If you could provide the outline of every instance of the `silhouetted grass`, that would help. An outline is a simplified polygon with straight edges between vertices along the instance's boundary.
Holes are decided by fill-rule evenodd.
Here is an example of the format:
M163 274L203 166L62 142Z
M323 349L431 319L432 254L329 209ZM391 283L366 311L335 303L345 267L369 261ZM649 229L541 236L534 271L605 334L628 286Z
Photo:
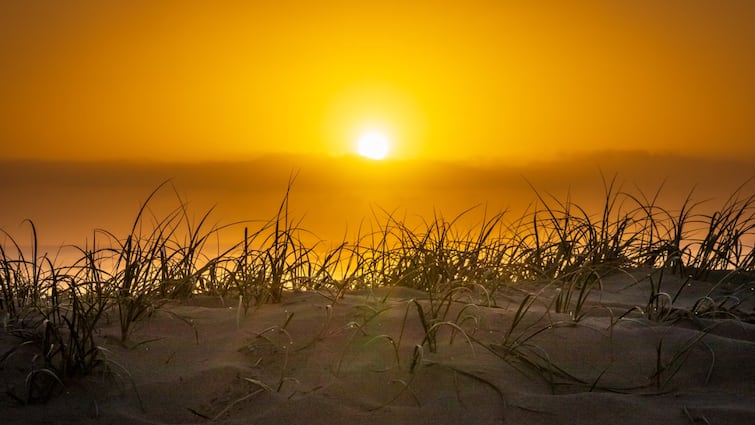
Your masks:
M411 371L424 360L424 346L431 354L438 350L438 331L443 328L462 335L474 350L473 339L461 325L478 320L472 312L477 305L494 306L494 293L535 279L558 294L546 306L546 313L568 313L571 320L541 324L525 320L543 291L526 294L502 340L494 344L477 342L500 358L542 375L552 386L565 379L595 389L598 382L575 377L551 362L546 352L532 342L534 337L552 326L574 326L588 314L585 303L590 293L601 288L603 275L612 271L640 267L653 269L647 304L619 315L612 323L637 314L648 321L670 321L682 314L737 317L737 294L721 300L703 296L692 309L680 311L674 303L679 295L663 291L663 273L679 273L703 280L721 269L745 274L755 272L755 197L738 189L715 213L696 213L702 203L694 201L692 191L676 211L658 205L660 187L652 197L621 191L615 179L603 180L604 200L601 212L586 211L567 196L565 200L533 189L538 202L534 208L510 221L505 212L484 215L476 227L460 229L460 222L476 212L472 208L447 220L439 213L417 225L384 210L374 215L370 232L360 227L353 241L338 241L330 251L304 241L312 237L289 212L292 178L273 217L250 230L250 222L210 226L211 209L192 222L186 203L177 196L178 206L163 216L156 216L149 207L167 183L158 186L139 208L128 235L120 236L105 230L96 230L91 247L77 248L81 258L72 264L57 265L38 249L36 229L31 221L31 248L28 252L6 231L0 247L0 291L4 330L21 338L20 344L37 344L43 363L31 367L25 395L17 398L30 402L46 399L67 380L91 373L103 360L94 336L104 316L117 314L121 341L127 341L135 325L169 299L180 300L203 294L238 299L244 311L264 303L280 303L288 291L318 291L334 304L349 290L400 285L425 291L428 298L409 302L400 336L373 335L368 343L386 341L394 346L397 366L402 365L399 352L409 311L413 309L425 335L416 345ZM663 346L659 342L656 381L659 388L675 375L695 341L683 351L662 362ZM243 232L243 238L228 249L210 256L207 242L223 229ZM353 333L365 332L358 323ZM267 340L262 332L256 342ZM473 301L479 293L485 301Z

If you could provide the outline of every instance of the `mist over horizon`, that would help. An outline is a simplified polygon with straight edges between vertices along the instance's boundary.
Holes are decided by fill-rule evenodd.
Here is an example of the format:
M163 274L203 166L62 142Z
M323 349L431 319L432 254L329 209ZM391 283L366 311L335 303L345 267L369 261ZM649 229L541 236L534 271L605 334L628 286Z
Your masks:
M94 162L40 161L0 161L0 194L7 202L0 212L0 227L24 244L30 232L22 222L27 218L34 222L44 249L51 251L64 244L83 245L92 238L94 229L105 229L119 235L126 234L140 206L158 185L169 180L182 200L188 202L188 211L198 218L213 207L210 223L224 224L251 219L250 228L274 216L287 188L289 179L293 179L290 196L291 217L319 238L330 242L339 241L389 213L411 220L431 220L436 215L449 219L470 208L476 207L460 225L471 227L484 216L506 210L509 221L516 219L537 200L533 187L550 203L550 194L562 202L568 199L592 213L600 212L604 198L603 180L616 179L616 190L650 198L661 188L658 204L672 210L678 208L691 192L692 201L704 201L700 210L720 207L740 185L744 195L755 193L753 162L630 152L598 152L583 156L518 166L429 160L373 161L350 157L267 155L254 160L202 162L198 163L113 161ZM157 195L153 204L157 217L180 205L172 187L165 187Z

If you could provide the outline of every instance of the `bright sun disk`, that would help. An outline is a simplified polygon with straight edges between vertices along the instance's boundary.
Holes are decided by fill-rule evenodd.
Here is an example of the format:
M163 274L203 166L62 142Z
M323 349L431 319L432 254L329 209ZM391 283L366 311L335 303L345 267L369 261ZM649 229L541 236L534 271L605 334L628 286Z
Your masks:
M376 160L381 160L387 157L389 150L389 142L387 137L381 133L372 131L365 133L358 139L357 148L358 154L364 157Z

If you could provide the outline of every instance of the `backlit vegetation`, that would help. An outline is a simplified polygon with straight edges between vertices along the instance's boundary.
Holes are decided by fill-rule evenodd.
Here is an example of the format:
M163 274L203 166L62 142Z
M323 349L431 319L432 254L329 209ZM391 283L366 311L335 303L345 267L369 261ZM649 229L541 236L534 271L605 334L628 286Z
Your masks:
M728 318L752 321L752 315L737 308L752 292L751 286L755 269L755 196L738 191L710 214L710 205L694 201L694 191L678 206L657 205L658 194L625 193L612 180L604 182L605 195L602 211L587 211L570 199L561 199L535 191L535 207L513 220L504 213L484 215L476 227L460 229L459 220L478 213L474 208L448 220L440 214L415 225L391 212L377 211L370 226L363 226L353 240L345 240L326 250L321 243L307 244L311 237L297 218L289 216L290 184L271 220L211 226L209 210L195 222L178 196L176 208L164 216L156 217L150 208L154 198L165 194L169 185L158 186L138 211L129 233L122 235L96 230L90 246L75 248L79 260L60 265L38 249L36 227L28 221L30 243L22 244L17 235L5 233L0 246L0 291L3 331L18 338L18 347L0 354L1 363L23 348L38 350L23 388L12 394L21 404L48 400L69 381L101 369L114 368L95 336L104 319L118 322L121 342L128 345L133 328L168 301L178 301L209 294L239 308L239 316L265 303L280 303L290 291L316 291L335 305L349 291L401 286L421 290L427 295L404 304L404 320L398 334L370 334L369 322L387 310L379 298L365 304L363 319L348 323L354 345L360 336L371 346L389 345L394 353L395 366L411 376L398 380L403 391L411 391L411 378L440 346L440 338L461 339L472 355L481 349L546 381L554 391L566 384L592 390L602 389L601 377L577 377L553 362L546 351L533 341L546 329L577 325L598 307L610 311L612 325L624 320L671 323L686 318ZM586 303L591 292L599 291L607 274L644 269L652 285L646 303L624 312ZM512 320L495 341L478 337L477 307L496 307L496 296L517 292L522 296ZM671 352L662 339L657 344L657 365L651 381L659 390L674 377L690 351L701 344L709 329L705 326L701 335ZM668 293L663 278L672 274L688 279L713 279L717 285L731 287L727 297L704 296L693 306L679 306L676 302L685 285ZM277 344L274 334L291 338L286 329L291 317L283 325L260 332L252 344ZM239 234L239 241L225 250L209 247L220 232ZM403 330L413 320L420 322L423 338L409 342ZM274 385L250 380L268 391L280 390L287 380L284 369ZM328 321L319 337L325 338L332 324ZM335 373L348 358L345 350Z

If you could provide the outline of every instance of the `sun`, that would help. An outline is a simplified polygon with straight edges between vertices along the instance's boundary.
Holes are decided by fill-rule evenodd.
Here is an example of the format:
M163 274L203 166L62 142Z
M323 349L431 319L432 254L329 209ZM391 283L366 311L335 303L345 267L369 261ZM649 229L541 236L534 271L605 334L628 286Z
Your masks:
M382 133L375 131L371 131L365 133L360 136L357 142L357 153L361 156L375 160L381 160L386 158L390 149L389 139Z

